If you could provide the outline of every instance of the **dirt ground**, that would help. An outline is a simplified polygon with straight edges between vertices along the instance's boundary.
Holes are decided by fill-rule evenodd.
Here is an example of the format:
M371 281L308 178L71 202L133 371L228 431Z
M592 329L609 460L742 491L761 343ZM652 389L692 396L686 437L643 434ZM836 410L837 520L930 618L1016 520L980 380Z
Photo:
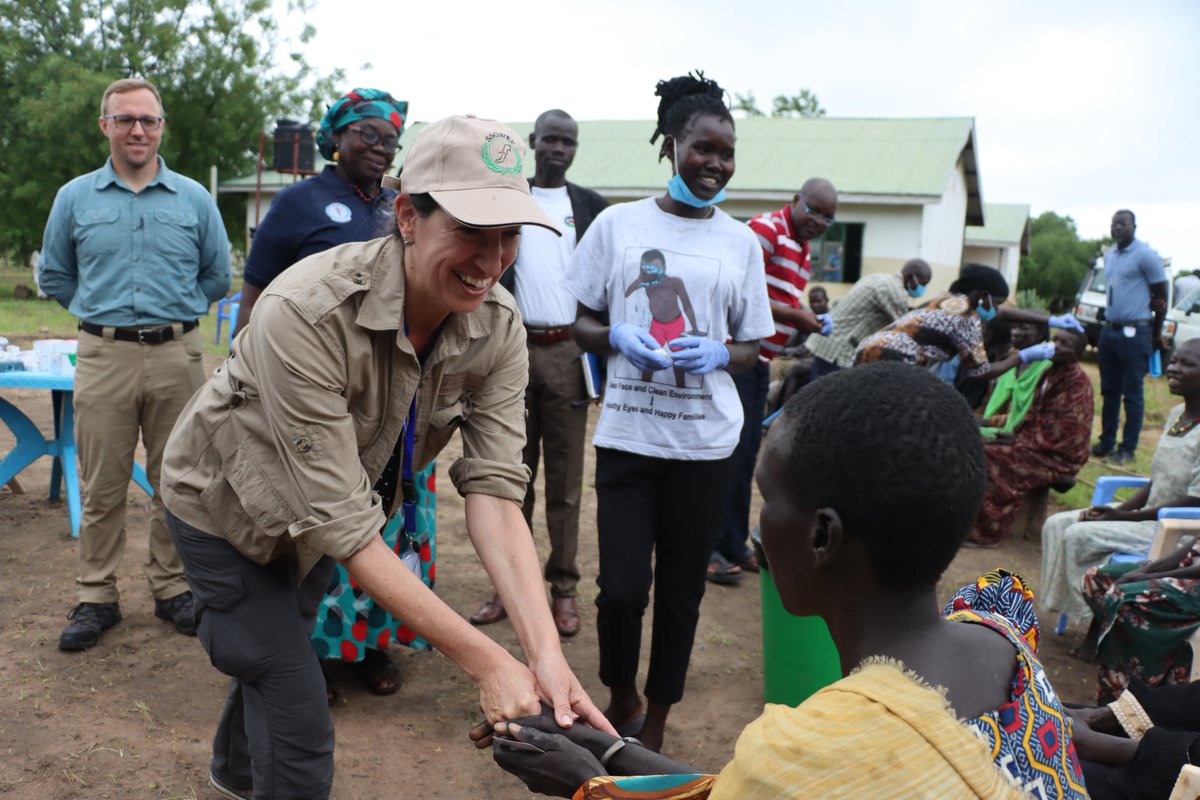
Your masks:
M43 458L20 475L25 494L0 493L0 797L22 800L217 798L207 781L211 731L223 701L225 680L210 664L197 639L184 637L153 616L151 595L141 573L150 513L146 496L131 485L127 518L128 548L120 573L123 618L90 652L62 653L56 640L74 603L75 549L64 504L47 500L51 460ZM522 799L531 795L467 741L466 733L478 720L477 695L470 683L443 654L392 649L404 672L404 686L395 696L379 698L369 694L347 672L339 683L340 701L333 711L337 734L334 800L370 800L397 797ZM750 574L739 586L710 586L704 600L685 698L671 714L665 745L666 753L707 770L716 770L730 758L738 731L760 713L763 698L759 578ZM439 461L438 595L466 616L490 593L490 586L465 533L462 502L443 477L455 455L451 450ZM598 705L607 699L597 677L598 659L594 622L596 557L594 467L589 451L582 524L580 606L584 621L582 633L564 643L565 655ZM942 582L942 597L987 569L1006 565L1036 582L1039 571L1039 543L1017 537L994 550L963 550ZM1045 630L1041 655L1061 696L1083 703L1095 696L1095 669L1068 656L1080 632L1058 637ZM4 395L48 432L52 421L48 392L4 390ZM510 624L503 622L483 629L513 652L519 652ZM548 549L543 520L534 527L540 553ZM0 454L13 446L10 433L0 429Z

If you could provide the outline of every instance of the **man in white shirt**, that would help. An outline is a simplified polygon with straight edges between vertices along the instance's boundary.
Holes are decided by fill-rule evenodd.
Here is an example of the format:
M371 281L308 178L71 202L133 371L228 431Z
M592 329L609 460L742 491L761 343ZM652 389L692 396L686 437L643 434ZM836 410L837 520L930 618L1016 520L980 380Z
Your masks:
M577 550L587 411L586 395L579 360L581 352L571 336L576 312L576 299L561 287L561 280L575 247L594 218L608 204L599 194L565 180L578 146L578 125L566 111L555 109L540 114L528 142L535 157L535 175L530 184L534 199L562 233L561 238L534 226L524 226L517 260L499 282L514 294L525 323L529 361L529 383L526 393L526 446L522 457L533 473L522 510L531 528L540 451L544 456L546 517L551 549L543 574L551 586L553 618L560 636L573 636L580 628L575 592L580 577ZM469 620L477 626L505 619L506 611L495 593Z

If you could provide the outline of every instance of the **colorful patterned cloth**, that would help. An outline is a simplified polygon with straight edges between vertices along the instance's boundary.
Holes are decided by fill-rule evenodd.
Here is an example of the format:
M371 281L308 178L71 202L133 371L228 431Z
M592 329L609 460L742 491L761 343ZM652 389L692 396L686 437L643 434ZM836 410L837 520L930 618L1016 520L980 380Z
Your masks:
M965 296L953 293L944 293L932 299L926 306L913 310L862 341L855 350L854 363L858 364L889 360L927 367L939 364L959 355L969 377L976 377L989 371L989 363L983 342L982 325L979 317Z
M628 777L602 776L593 779L576 791L572 800L707 800L717 776L712 775L680 774L674 775L633 776Z
M1090 609L1082 596L1083 578L1087 570L1104 564L1114 552L1147 552L1156 533L1157 521L1081 521L1078 509L1050 515L1043 526L1041 580L1038 592L1040 605L1045 612L1066 612L1074 619L1086 619ZM1151 464L1151 487L1145 508L1155 508L1182 496L1200 497L1200 425L1179 436L1168 435L1185 408L1182 402L1169 412Z
M776 800L784 798L841 798L896 797L1083 800L1087 796L1069 722L1036 656L1038 625L1031 592L1017 574L998 569L959 591L943 611L948 619L990 627L1010 641L1018 653L1010 701L995 711L970 720L958 720L942 695L894 661L872 658L844 679L820 690L796 708L771 704L739 736L734 758L718 775L680 775L594 778L577 791L573 800Z
M1032 592L1018 574L997 569L981 577L975 584L962 589L948 602L943 614L950 620L984 625L1005 636L1016 648L1018 665L1012 684L1010 701L996 710L965 722L988 744L994 763L1034 798L1086 798L1082 768L1072 740L1072 726L1036 655L1039 632Z
M314 649L320 659L339 659L351 662L362 661L367 648L383 650L392 640L417 649L429 649L429 644L378 605L352 581L342 564L335 567L327 593L320 603L312 639ZM426 468L416 473L414 479L417 494L416 513L416 530L413 537L419 555L423 580L432 590L436 577L436 462L431 462ZM384 541L398 554L408 547L407 538L401 535L403 513L399 510L389 521L383 533Z
M1063 478L1077 474L1089 457L1089 442L1094 411L1093 391L1090 381L1078 364L1064 364L1051 367L1041 381L1031 406L1016 431L1012 444L988 443L985 448L988 477L986 494L971 537L975 542L996 543L1008 535L1028 493ZM1002 376L1002 380L1015 370Z
M357 88L351 91L331 105L322 120L316 138L316 143L321 156L327 160L332 160L334 153L333 133L354 121L368 117L377 117L389 122L397 129L397 136L402 134L408 108L408 101L396 101L390 94L382 90Z
M1084 576L1084 596L1099 625L1099 677L1098 702L1107 703L1123 693L1134 678L1150 686L1188 683L1194 654L1187 641L1200 625L1200 579L1166 578L1117 584L1117 578L1146 564L1124 562L1090 569ZM1192 567L1200 556L1200 544L1196 544L1177 567Z

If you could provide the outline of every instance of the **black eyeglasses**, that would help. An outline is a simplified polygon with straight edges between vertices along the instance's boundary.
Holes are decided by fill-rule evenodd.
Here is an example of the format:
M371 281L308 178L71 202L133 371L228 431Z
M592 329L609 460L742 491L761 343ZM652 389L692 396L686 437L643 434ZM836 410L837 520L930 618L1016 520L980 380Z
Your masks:
M835 217L826 215L822 213L812 210L808 205L802 194L799 195L804 213L814 218L827 226L831 226L835 221Z
M124 132L132 130L136 123L140 123L144 131L148 133L157 131L162 125L164 118L160 116L135 116L134 115L106 115L105 119L109 120L115 125L117 129Z
M399 144L399 140L397 136L381 136L371 128L361 127L351 127L348 129L357 133L364 145L368 147L374 147L381 146L386 150L390 152L397 151Z

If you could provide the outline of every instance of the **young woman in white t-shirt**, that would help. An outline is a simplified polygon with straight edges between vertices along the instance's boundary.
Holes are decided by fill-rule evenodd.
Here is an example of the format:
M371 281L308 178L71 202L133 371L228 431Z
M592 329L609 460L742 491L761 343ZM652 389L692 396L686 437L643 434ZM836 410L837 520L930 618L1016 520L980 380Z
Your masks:
M716 207L734 171L734 125L720 86L698 73L658 83L658 124L650 143L664 135L659 156L671 158L673 176L664 195L608 208L597 217L575 252L563 283L579 302L574 336L582 348L609 356L603 406L596 432L600 564L597 626L600 646L600 677L611 693L607 717L657 751L661 747L668 710L681 699L705 584L705 574L732 474L732 456L742 425L742 408L730 374L753 366L760 338L773 333L760 245L749 229ZM656 587L645 708L636 685L643 616L653 583Z

